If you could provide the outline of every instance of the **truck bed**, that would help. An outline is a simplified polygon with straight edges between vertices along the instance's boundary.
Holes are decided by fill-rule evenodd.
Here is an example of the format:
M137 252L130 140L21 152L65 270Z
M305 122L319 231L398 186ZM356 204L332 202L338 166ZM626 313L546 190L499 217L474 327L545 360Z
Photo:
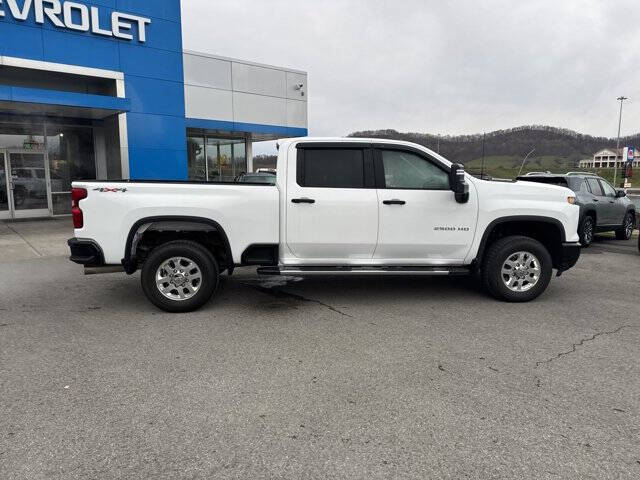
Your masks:
M87 190L87 198L80 201L84 219L83 228L75 230L75 237L79 239L85 238L84 232L91 232L91 238L100 238L105 264L118 265L124 257L126 243L134 225L140 224L141 220L162 216L183 217L196 217L213 220L223 228L228 237L234 259L239 262L242 252L251 244L277 244L279 240L279 192L276 186L260 184L165 181L78 181L73 183L73 188L83 188Z

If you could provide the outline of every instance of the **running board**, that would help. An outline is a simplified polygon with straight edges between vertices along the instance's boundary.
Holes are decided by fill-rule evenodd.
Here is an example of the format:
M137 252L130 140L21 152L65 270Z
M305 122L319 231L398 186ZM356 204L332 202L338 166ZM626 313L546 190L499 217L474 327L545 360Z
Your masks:
M270 266L268 267L258 267L257 273L263 275L280 275L301 276L324 275L402 275L413 276L420 275L431 276L470 275L470 268L456 266L452 267L438 266L440 267L404 266L335 266L331 267L323 266L307 266L303 267L281 266Z
M99 266L93 267L85 266L84 271L84 275L94 275L115 273L119 273L125 271L123 266L113 265L108 265L104 266Z

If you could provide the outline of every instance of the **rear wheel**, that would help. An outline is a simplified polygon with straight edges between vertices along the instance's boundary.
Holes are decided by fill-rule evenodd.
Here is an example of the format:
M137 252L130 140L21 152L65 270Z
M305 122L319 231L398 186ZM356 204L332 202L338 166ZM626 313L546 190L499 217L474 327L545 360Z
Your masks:
M629 211L625 216L623 222L622 227L615 231L616 237L619 240L628 240L631 238L635 224L635 215Z
M163 310L170 312L186 312L198 309L208 301L216 290L219 282L219 272L217 262L210 252L198 243L189 241L172 241L155 248L150 254L143 265L141 276L141 282L144 293L152 303Z
M523 302L533 300L546 290L552 276L552 259L544 245L532 238L520 236L510 236L498 240L488 247L482 267L482 283L486 290L494 297L503 300L513 302Z
M588 247L592 244L594 236L596 226L594 217L591 215L585 215L579 227L579 231L578 231L580 242L583 247Z

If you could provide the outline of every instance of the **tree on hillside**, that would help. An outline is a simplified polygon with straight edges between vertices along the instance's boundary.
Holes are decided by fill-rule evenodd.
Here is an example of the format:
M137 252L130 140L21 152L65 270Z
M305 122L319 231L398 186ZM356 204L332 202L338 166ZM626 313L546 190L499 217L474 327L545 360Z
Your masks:
M595 152L604 148L615 148L616 139L581 134L572 130L540 125L529 125L485 133L485 155L490 156L500 156L521 158L534 147L536 156L546 156L562 158L568 166L582 159L592 157ZM439 142L441 154L451 160L463 163L467 163L481 156L483 134L450 136L452 135L439 136L431 134L410 132L404 133L393 129L355 132L348 136L353 137L386 138L414 142L436 151ZM620 139L622 145L640 145L640 133Z

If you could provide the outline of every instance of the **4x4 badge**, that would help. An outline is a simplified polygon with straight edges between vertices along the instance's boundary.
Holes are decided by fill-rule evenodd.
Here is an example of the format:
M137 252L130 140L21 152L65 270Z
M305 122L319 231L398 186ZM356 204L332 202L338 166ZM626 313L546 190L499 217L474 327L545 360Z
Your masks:
M119 193L124 193L128 190L125 188L96 188L92 191L98 191L102 193L107 193L111 192L112 193L116 193L121 192Z

